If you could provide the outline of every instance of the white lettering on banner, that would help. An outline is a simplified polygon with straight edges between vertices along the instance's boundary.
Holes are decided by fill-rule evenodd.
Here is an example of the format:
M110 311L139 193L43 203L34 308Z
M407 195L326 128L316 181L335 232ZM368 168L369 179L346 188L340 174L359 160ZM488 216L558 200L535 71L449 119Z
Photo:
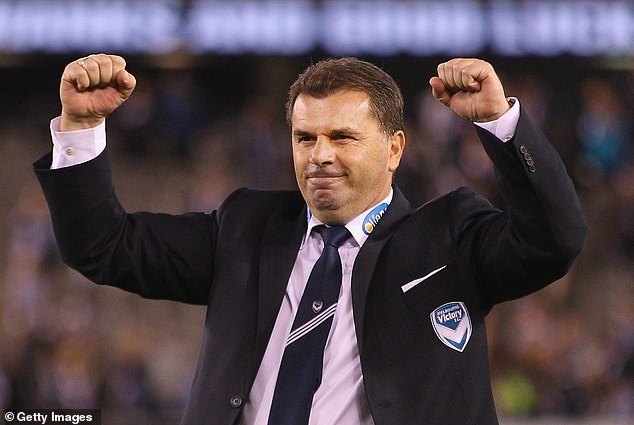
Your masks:
M161 53L169 51L177 47L179 42L177 32L182 25L179 12L179 2L172 0L160 0L152 2L138 1L127 2L119 0L85 1L27 1L4 3L0 9L0 23L4 24L0 32L0 45L3 49L17 52L38 51L61 52L82 50L91 51L114 49L123 51Z
M323 15L324 32L320 32L324 48L328 51L340 54L355 52L370 52L384 55L405 52L415 54L461 53L479 51L484 43L482 8L474 1L444 2L338 2L330 1L324 4Z
M315 14L312 4L304 2L198 2L193 5L188 16L190 40L190 45L194 51L212 50L230 53L252 52L269 53L277 52L284 53L300 53L313 47L315 22Z
M492 36L490 41L494 52L506 55L521 55L532 54L546 56L568 53L580 55L588 55L612 53L632 53L634 38L634 4L623 1L608 2L586 1L575 2L557 1L548 1L526 2L519 4L506 1L492 3L490 10Z
M499 55L532 55L547 56L569 54L586 56L607 54L628 55L634 53L634 2L625 0L548 0L520 1L502 0L491 2L471 0L434 1L334 1L314 2L306 0L236 1L122 0L9 0L0 2L0 49L3 53L93 51L116 51L122 53L166 53L184 47L195 53L217 52L231 54L257 53L301 54L320 47L330 54L351 54L474 55L486 50Z

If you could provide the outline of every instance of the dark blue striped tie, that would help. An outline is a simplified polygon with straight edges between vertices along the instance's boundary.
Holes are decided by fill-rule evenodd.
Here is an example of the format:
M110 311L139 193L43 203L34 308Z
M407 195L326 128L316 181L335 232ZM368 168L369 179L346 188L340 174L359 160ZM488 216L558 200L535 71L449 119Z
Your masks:
M337 304L342 278L342 266L337 248L351 236L344 226L325 227L319 226L314 229L320 232L324 243L323 252L313 267L301 300L284 352L277 380L268 423L270 425L301 425L308 424L313 396L321 382L324 349Z

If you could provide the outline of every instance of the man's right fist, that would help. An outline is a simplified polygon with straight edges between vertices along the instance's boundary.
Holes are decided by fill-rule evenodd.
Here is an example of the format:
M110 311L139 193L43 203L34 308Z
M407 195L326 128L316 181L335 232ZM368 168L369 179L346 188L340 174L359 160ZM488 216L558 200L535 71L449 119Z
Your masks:
M136 78L125 69L126 62L121 56L102 54L95 54L73 61L66 66L61 79L60 88L60 97L62 108L60 131L71 131L95 127L103 122L105 118L122 104L132 93L136 85Z

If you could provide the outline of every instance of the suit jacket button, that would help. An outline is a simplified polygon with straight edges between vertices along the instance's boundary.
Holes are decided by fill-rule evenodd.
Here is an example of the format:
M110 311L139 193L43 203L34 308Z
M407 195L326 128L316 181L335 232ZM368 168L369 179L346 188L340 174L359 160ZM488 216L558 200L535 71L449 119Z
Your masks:
M243 399L239 395L235 395L230 399L230 403L233 408L239 408L243 403Z
M529 168L529 172L534 173L536 171L536 167L534 165L530 165Z
M521 145L519 149L522 154L527 154L528 152L527 148L523 145Z

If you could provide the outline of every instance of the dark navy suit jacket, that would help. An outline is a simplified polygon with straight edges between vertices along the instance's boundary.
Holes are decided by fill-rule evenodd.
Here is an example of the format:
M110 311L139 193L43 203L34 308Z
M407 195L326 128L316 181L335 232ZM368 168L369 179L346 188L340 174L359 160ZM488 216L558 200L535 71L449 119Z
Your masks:
M584 245L586 225L574 188L557 153L522 110L515 137L505 144L483 129L475 128L495 167L508 212L503 212L469 189L463 187L414 209L395 186L393 202L358 254L352 274L353 309L365 391L376 425L442 424L447 425L485 425L497 423L489 376L485 316L495 304L534 292L565 274ZM65 261L95 282L116 286L148 298L174 300L207 306L202 347L183 424L235 424L238 420L263 356L306 225L306 206L299 192L237 190L212 214L195 213L177 216L145 213L126 214L115 196L106 153L85 164L50 171L50 154L33 164L49 204L58 245ZM463 341L468 324L469 340L458 350L443 342L433 321L435 310L448 303L470 319L461 329ZM444 267L404 293L402 286Z

